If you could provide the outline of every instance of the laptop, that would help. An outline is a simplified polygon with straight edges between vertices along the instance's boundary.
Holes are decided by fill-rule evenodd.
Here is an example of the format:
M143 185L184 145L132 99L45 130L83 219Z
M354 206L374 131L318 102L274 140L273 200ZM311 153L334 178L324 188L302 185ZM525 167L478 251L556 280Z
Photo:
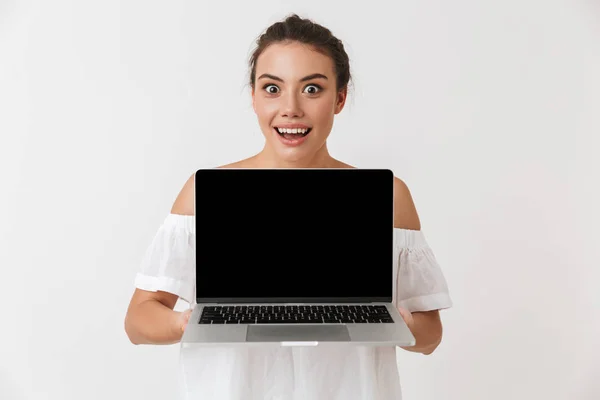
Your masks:
M181 346L200 345L234 346L239 345L309 346L328 345L408 346L415 345L415 339L392 302L393 288L393 172L385 169L243 169L218 168L197 170L195 177L196 303L181 342Z

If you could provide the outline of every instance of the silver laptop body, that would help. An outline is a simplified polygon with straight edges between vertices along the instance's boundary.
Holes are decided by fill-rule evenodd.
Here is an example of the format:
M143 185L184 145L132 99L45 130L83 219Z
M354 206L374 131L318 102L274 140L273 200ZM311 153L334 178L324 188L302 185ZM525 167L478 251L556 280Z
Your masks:
M196 304L182 339L182 346L203 345L231 346L236 345L312 346L329 345L408 346L415 345L415 339L392 302L393 276L393 172L385 169L240 169L199 169L195 176L196 272Z

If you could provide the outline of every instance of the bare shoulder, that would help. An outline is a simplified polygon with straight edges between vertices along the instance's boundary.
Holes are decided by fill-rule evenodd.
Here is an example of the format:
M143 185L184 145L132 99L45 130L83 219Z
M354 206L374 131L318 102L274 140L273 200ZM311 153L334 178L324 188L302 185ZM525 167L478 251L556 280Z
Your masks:
M195 215L194 207L195 185L195 178L196 170L187 179L177 196L171 209L171 213L183 215ZM245 159L216 167L217 168L248 168L252 167L252 158Z
M219 166L216 168L228 169L228 168L232 169L245 168L251 168L255 167L255 164L253 158L249 158L227 164Z
M394 177L394 227L396 228L410 230L421 230L420 218L419 217L410 191L406 183L401 179L395 176ZM334 168L357 168L357 167L335 160Z
M335 164L334 164L333 168L350 169L356 169L357 167L346 163L338 160L335 160Z
M421 228L420 220L410 191L406 183L398 177L394 177L394 227L396 228L412 230L420 230Z
M186 215L195 215L194 209L195 175L195 171L186 181L183 186L176 198L172 207L171 213L175 214Z

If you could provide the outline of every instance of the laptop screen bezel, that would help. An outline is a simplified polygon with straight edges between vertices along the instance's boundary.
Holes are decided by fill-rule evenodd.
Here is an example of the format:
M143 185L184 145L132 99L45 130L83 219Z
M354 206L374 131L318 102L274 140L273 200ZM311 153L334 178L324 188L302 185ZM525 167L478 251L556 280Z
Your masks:
M389 175L390 183L390 228L389 236L390 246L389 250L390 256L390 278L389 295L385 296L322 297L270 297L266 298L258 297L202 297L197 295L197 269L199 269L194 258L195 272L194 277L195 297L196 304L204 305L209 304L234 304L238 303L249 304L289 303L300 304L323 304L346 303L391 303L393 300L393 272L394 259L393 255L394 215L394 174L390 169L380 168L361 168L360 171L367 171ZM216 171L246 170L250 168L202 168L197 170L194 176L194 215L195 233L197 230L197 218L195 218L197 207L198 180L196 179L198 175L207 171L215 172ZM335 168L338 170L356 170L360 168ZM251 168L254 170L270 170L275 168ZM196 249L198 248L197 235L195 235ZM286 168L289 169L301 170L306 168ZM311 168L311 170L317 170L323 168Z

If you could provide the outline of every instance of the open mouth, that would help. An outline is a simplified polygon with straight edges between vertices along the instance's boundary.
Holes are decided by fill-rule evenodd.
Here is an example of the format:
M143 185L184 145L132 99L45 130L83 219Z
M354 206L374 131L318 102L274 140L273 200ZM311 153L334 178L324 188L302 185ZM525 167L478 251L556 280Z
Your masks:
M281 128L275 127L276 132L281 136L286 139L291 140L297 140L301 138L306 137L312 130L312 128Z

